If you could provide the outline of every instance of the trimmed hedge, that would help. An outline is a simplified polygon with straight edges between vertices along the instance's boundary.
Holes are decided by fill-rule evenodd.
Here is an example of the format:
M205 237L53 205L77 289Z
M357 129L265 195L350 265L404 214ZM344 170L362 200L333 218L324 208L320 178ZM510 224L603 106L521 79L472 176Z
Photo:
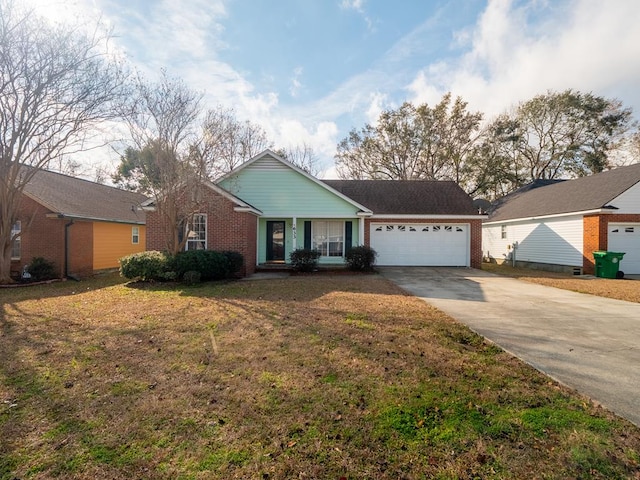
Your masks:
M119 259L120 265L120 275L128 279L139 279L145 281L162 281L166 280L171 271L171 265L170 258L167 254L157 251L147 251L126 256Z
M179 278L183 278L184 274L191 271L199 272L202 281L225 279L229 277L231 268L229 258L224 254L219 252L208 250L191 250L178 253L174 258L175 271L177 272Z
M130 279L139 279L145 281L165 281L182 280L187 272L191 272L189 277L194 278L193 272L198 272L201 281L218 280L233 277L241 270L244 260L240 253L231 251L219 252L208 250L193 250L191 251L181 252L174 256L156 251L149 251L130 255L120 259L120 274L124 277Z
M373 248L364 245L353 247L345 254L345 262L348 268L353 271L372 271L376 261L377 253Z

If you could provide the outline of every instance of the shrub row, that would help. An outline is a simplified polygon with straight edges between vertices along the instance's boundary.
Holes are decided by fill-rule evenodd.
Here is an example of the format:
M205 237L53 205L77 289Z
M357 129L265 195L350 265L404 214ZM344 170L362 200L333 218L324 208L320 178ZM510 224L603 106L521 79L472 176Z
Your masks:
M139 279L145 281L162 281L183 280L190 284L196 283L200 281L217 280L234 277L241 270L243 263L243 257L240 253L231 251L221 252L206 250L194 250L179 253L173 256L157 251L148 251L130 255L120 259L120 274L127 279Z
M370 247L362 245L351 248L345 255L345 261L347 268L353 271L372 271L374 267L377 255L376 251ZM310 272L316 269L318 265L318 261L320 257L320 252L312 249L296 249L290 255L290 259L294 270L301 272Z

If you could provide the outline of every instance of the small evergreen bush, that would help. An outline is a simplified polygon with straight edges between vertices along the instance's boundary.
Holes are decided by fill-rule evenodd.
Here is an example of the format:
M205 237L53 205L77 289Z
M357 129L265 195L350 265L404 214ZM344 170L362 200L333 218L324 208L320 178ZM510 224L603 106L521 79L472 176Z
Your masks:
M201 275L199 271L186 271L182 277L182 282L186 284L187 285L193 285L197 284L201 282Z
M222 254L225 255L229 263L229 269L228 276L233 277L237 275L241 270L244 264L244 260L243 255L238 252L234 251L223 251Z
M167 254L157 251L147 251L126 256L120 259L120 275L130 280L137 279L145 281L155 280L156 281L165 281L170 277L171 267L171 259Z
M364 245L353 247L345 254L345 261L348 268L353 271L372 271L376 261L377 253L373 248Z
M310 272L317 268L318 262L321 254L318 250L306 249L297 249L290 253L290 258L293 269L299 272Z
M34 257L29 265L28 264L27 271L31 276L31 281L41 281L50 280L56 278L56 270L55 265L53 262L42 257Z

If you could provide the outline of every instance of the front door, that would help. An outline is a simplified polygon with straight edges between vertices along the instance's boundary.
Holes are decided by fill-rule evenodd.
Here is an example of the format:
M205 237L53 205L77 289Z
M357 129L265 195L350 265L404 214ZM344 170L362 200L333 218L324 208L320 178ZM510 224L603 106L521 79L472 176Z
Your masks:
M269 262L285 262L285 221L266 221L267 229L267 237L266 260Z

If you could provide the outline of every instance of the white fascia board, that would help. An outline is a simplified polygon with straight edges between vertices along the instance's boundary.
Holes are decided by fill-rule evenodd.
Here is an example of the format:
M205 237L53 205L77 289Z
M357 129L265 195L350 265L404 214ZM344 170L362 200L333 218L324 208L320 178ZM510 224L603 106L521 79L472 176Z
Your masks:
M298 220L303 219L342 219L354 219L358 218L357 215L311 215L301 214L281 213L277 213L262 214L263 218L268 219L286 219L297 218Z
M252 207L238 206L233 208L235 212L244 213L251 213L257 216L262 216L262 212Z
M489 217L486 215L431 215L409 214L373 214L368 218L375 219L397 219L404 220L415 219L422 220L420 219L429 220L445 220L449 219L454 220L481 220Z
M581 216L595 214L615 214L617 210L609 209L595 209L593 210L584 211L576 212L571 212L556 214L546 215L527 217L516 218L496 221L484 222L483 225L498 225L517 222L528 221L543 220L553 218L559 218L571 216Z

